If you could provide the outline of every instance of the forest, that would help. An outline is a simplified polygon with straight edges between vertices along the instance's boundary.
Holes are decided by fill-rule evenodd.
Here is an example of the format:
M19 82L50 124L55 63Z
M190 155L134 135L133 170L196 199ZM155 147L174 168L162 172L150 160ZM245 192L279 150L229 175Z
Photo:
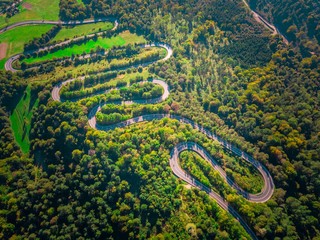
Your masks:
M281 31L300 48L301 53L305 55L310 55L310 52L319 54L320 50L319 48L320 40L320 1L305 0L299 1L291 0L285 1L273 0L269 1L263 0L248 0L249 4L256 10L274 22L279 29Z
M54 26L46 33L24 45L24 55L20 58L21 70L16 72L0 70L0 239L252 239L239 222L204 192L190 186L173 174L169 164L171 149L178 143L191 141L201 145L239 186L251 193L261 192L263 180L255 168L191 126L169 118L143 122L109 131L100 131L89 127L88 120L90 111L99 104L106 103L97 115L97 124L108 125L146 114L162 113L178 115L192 120L254 157L268 169L274 181L275 189L271 199L261 204L248 201L227 184L208 162L192 151L182 152L179 157L181 168L224 198L243 217L258 239L309 239L316 240L320 238L320 80L320 46L319 5L317 1L302 0L279 1L250 0L248 5L271 22L289 39L289 45L285 44L279 35L273 35L262 25L256 21L241 0L167 0L153 1L60 0L60 20L81 20L89 18L112 17L118 19L119 25L115 31L106 31L99 39L113 38L125 31L144 37L147 43L158 42L169 44L173 50L173 56L165 62L160 60L165 56L161 49L146 50L133 43L107 48L100 47L89 53L92 58L84 59L85 53L31 63L22 62L46 54L34 50L47 45L60 29L60 25ZM28 152L24 153L15 138L11 118L20 101L30 97L28 109L32 114L31 119L22 118L24 133L30 139ZM151 99L161 96L164 90L150 81L157 78L166 81L171 93L165 101L154 104L134 104L130 105L112 104L115 100ZM52 90L57 84L72 78L77 79L61 87L61 102L52 99ZM56 48L52 52L83 44L91 39L84 39ZM92 41L96 44L98 37L94 36Z

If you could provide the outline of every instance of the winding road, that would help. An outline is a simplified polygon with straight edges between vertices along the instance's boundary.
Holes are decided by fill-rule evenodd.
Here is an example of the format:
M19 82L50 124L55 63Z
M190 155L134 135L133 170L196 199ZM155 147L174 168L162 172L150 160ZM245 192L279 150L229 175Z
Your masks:
M189 124L194 128L206 135L209 138L220 143L224 147L251 164L259 171L263 178L264 182L264 186L261 192L257 194L252 194L245 191L234 182L219 165L217 161L201 146L193 142L188 142L180 143L171 150L170 157L170 166L174 174L179 178L194 187L204 191L212 198L216 200L218 205L234 216L241 224L252 238L253 239L258 239L246 222L232 206L219 195L195 179L181 168L179 162L179 154L187 149L197 153L211 164L214 169L218 171L222 178L243 197L252 202L259 203L265 202L271 198L274 190L274 185L273 180L268 170L259 162L244 152L208 130L200 125L189 119L177 115L165 114L153 114L145 115L129 119L125 121L110 125L101 125L97 123L96 115L105 104L123 104L127 105L135 103L142 104L152 104L159 103L166 100L169 96L170 92L169 87L163 80L157 79L153 79L152 82L159 85L163 88L163 94L157 98L144 100L118 101L102 103L94 107L88 114L88 122L91 127L97 130L104 131L108 131L117 128L121 128L141 122L157 120L167 118L176 119L182 123ZM60 92L63 86L77 79L73 78L60 83L55 86L52 91L52 98L56 101L63 101L60 96ZM154 43L149 45L145 45L142 47L151 47L155 46L164 48L167 52L167 55L159 61L167 61L173 54L172 48L168 45L163 43ZM149 63L139 64L145 66L154 63L153 61ZM86 77L80 77L79 79L83 80ZM129 66L132 67L136 67L140 65Z
M114 22L114 26L112 31L116 30L118 26L118 22L117 19L108 17L110 18L103 18L89 19L81 21L64 21L58 20L60 21L46 20L31 20L19 22L10 25L0 29L0 34L9 30L20 26L31 25L50 24L55 25L59 25L70 26L88 24L93 23L110 21ZM250 8L250 7L246 0L242 0L245 5L252 13L255 20L263 25L273 33L273 35L278 34L282 37L284 43L288 45L290 43L287 39L275 26L270 23L263 17L259 14ZM35 51L29 51L24 54L31 54L35 52L39 52L43 51L50 50L56 47L65 45L70 43L70 42L79 40L84 38L84 36L64 41L47 47L41 48ZM6 62L5 65L5 70L13 72L19 71L12 66L15 61L19 59L22 53L11 56ZM90 34L85 37L92 37L96 34ZM97 34L99 36L103 34L103 31ZM87 58L91 56L88 54Z
M102 103L92 108L88 115L88 125L94 129L102 131L108 131L117 128L121 128L141 122L157 120L165 118L169 118L177 120L182 123L189 124L195 129L206 135L208 138L218 142L225 148L254 166L259 171L263 178L264 182L264 186L261 192L257 194L252 194L245 191L234 182L219 165L217 161L213 158L210 155L203 147L196 143L192 142L182 142L173 147L170 153L169 163L173 172L177 177L194 187L205 192L218 203L218 205L235 217L250 235L252 239L258 239L255 234L246 222L232 206L224 199L219 195L194 178L182 169L179 163L179 154L184 151L189 150L194 151L211 164L212 166L231 187L237 191L237 193L245 198L249 201L257 203L261 203L265 202L271 198L275 187L271 176L268 170L259 162L249 155L213 133L199 124L191 120L181 116L168 114L153 114L145 115L129 119L125 121L106 126L98 124L96 118L97 114L106 103ZM153 78L152 83L160 85L163 89L163 93L159 98L139 100L110 102L116 104L131 104L135 103L144 104L156 104L164 101L169 97L170 91L169 86L162 80ZM9 29L19 26L30 24L55 24L70 25L91 23L97 20L88 20L81 22L77 22L33 21L27 21L9 26L5 29L0 30L0 33ZM60 92L63 86L78 79L84 80L86 76L69 79L54 86L51 94L54 101L64 101L60 96ZM160 47L165 49L167 53L165 57L159 61L166 61L172 56L173 52L172 48L168 44L162 43L143 44L143 48L156 47ZM12 71L17 71L12 66L13 62L18 59L20 55L19 54L10 58L6 64L6 69ZM154 61L146 63L133 65L129 68L154 64ZM55 45L41 49L37 50L41 51L55 47ZM114 30L118 27L118 22L114 19L115 25ZM117 70L123 70L130 67L125 67ZM58 44L67 44L66 42Z
M110 21L114 22L114 26L111 30L111 31L115 31L118 27L118 23L117 19L111 18L102 18L100 19L86 20L82 22L80 21L65 22L57 21L41 21L40 25L41 24L58 24L65 23L62 25L77 25L93 23L101 22ZM100 33L91 34L84 36L79 37L68 40L54 44L50 46L45 47L32 51L25 52L24 54L31 54L35 52L40 52L50 50L55 48L59 46L63 46L76 41L86 38L90 38L96 35L100 36L105 32L98 32ZM13 67L13 63L20 58L20 56L24 53L20 53L10 57L6 62L5 65L5 70L13 72L17 72L18 70ZM39 21L24 21L26 22L22 22L11 25L11 29L15 27L16 27L24 25L30 25L30 22L38 22L32 24L39 24ZM9 30L9 27L4 30L6 31ZM1 28L0 33L1 34L2 32L3 28L2 30ZM90 58L90 55L85 56Z

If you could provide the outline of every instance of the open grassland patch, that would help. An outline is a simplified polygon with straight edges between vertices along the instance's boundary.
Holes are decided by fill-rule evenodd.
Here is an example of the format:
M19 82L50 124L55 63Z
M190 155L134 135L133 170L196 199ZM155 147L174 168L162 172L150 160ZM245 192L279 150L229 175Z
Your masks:
M98 38L97 41L92 40L92 39L87 42L80 45L74 45L70 47L56 51L57 52L50 53L44 56L40 57L25 59L24 62L29 63L34 63L44 61L51 60L64 57L71 57L74 55L86 53L86 54L90 53L91 50L95 50L98 46L107 49L111 48L113 46L121 46L125 44L125 40L122 38L118 36L110 38L107 39L103 38Z
M24 60L22 61L29 64L34 63L66 57L71 57L74 55L86 53L84 54L89 54L92 50L96 50L99 46L104 49L109 49L114 46L122 46L126 44L135 43L141 43L145 41L143 37L140 37L135 34L125 32L110 38L106 38L100 37L96 40L92 39L86 42L79 45L74 45L70 47L63 49L57 51L40 57L33 58L33 57Z
M6 67L4 67L7 60L7 58L3 58L5 59L1 59L0 62L0 69L4 69Z
M38 106L39 100L33 96L32 97L30 85L28 86L25 91L22 97L18 103L11 116L10 115L10 120L11 124L14 134L15 139L18 144L23 152L26 153L28 152L30 148L30 144L29 135L31 127L31 119L33 114L33 110Z
M22 52L23 52L24 46L24 44L29 42L31 40L36 37L39 37L43 34L47 32L53 26L51 25L41 25L39 26L23 26L15 28L1 34L0 37L0 43L4 43L8 44L8 45L5 58Z
M84 5L83 1L81 0L77 0L77 3Z
M70 27L63 27L59 32L52 40L53 41L62 41L67 39L71 39L77 37L84 36L89 34L96 33L102 31L106 31L112 29L113 25L113 23L107 22L101 22L99 23L87 24Z
M131 78L132 79L136 79L136 78L141 76L144 80L148 78L150 76L148 71L145 69L143 69L142 72L136 72L138 71L128 73L128 72L125 74L121 74L116 77L116 78L111 80L110 82L114 82L116 83L120 80L125 81L129 83L130 83Z
M21 11L17 14L10 18L9 18L6 23L6 17L4 16L0 16L0 28L4 27L8 24L12 24L18 22L29 20L58 20L59 18L59 4L60 0L26 0L21 7Z
M145 43L146 41L144 37L144 36L130 33L130 31L123 31L123 32L118 35L123 38L124 40L125 38L126 44Z

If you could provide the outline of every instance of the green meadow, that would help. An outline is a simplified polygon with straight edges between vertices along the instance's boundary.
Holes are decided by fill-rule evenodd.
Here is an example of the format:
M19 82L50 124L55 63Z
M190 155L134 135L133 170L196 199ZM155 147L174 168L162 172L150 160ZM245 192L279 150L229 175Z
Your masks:
M1 34L0 37L0 43L7 43L7 48L6 55L4 59L0 60L0 69L3 69L7 58L16 54L23 52L24 46L27 43L36 37L40 37L40 36L48 31L52 28L52 25L41 25L37 26L23 26L15 28Z
M136 43L141 43L145 41L142 36L137 36L136 34L132 34L128 32L125 32L110 38L106 38L100 37L95 41L91 39L87 42L80 45L73 45L70 47L56 51L57 52L49 53L41 57L31 57L22 61L29 64L31 63L35 63L58 58L67 57L72 57L72 55L87 53L90 53L91 50L95 50L99 47L106 49L108 49L114 46L122 46L126 44L133 43L138 42Z
M30 148L30 144L29 135L31 127L31 120L33 113L33 109L37 108L39 101L31 95L31 89L29 85L25 90L24 94L18 103L11 116L10 115L10 120L16 141L20 147L23 153L27 153L28 152Z
M7 43L7 49L5 58L0 60L0 69L3 69L5 63L9 57L19 53L23 52L24 45L30 41L35 38L41 37L42 34L44 34L51 29L53 25L39 25L23 26L15 28L1 34L0 37L0 43ZM63 27L59 32L54 38L53 41L62 41L66 39L71 39L78 36L82 36L98 32L107 30L112 29L114 23L106 22L100 22L102 23L97 23L81 25L73 27Z
M6 20L5 16L0 16L0 28L4 27L8 24L12 24L18 22L29 20L58 20L59 18L59 0L25 0L20 6L20 12L12 17Z
M101 23L97 23L80 25L72 27L63 27L59 32L52 40L53 41L62 41L67 39L71 39L75 37L85 36L86 35L102 31L106 31L112 29L113 27L113 23L107 22L99 22Z
M15 28L1 34L0 37L0 43L7 43L8 47L6 57L10 56L23 52L24 44L27 43L36 37L41 37L41 35L45 33L51 29L53 25L38 25L36 26L23 26Z

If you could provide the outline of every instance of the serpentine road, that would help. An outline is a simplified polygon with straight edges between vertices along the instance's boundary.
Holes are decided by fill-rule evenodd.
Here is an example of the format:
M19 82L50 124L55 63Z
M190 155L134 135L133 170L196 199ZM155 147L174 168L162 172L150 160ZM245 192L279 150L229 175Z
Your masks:
M88 115L88 122L91 127L97 130L108 131L117 128L122 128L140 122L156 120L167 118L176 119L182 123L189 124L194 128L206 135L209 138L220 143L224 147L251 164L259 171L263 178L264 182L264 186L261 192L257 194L250 194L239 187L226 173L219 165L217 161L201 146L193 142L185 142L177 144L170 152L170 166L174 174L179 178L194 187L205 192L218 203L218 205L235 217L253 239L258 239L246 222L232 206L219 195L191 176L180 167L179 160L179 154L187 149L197 153L211 164L214 169L218 171L222 178L243 197L252 202L258 203L262 203L270 199L274 190L274 185L273 180L268 170L259 162L244 152L208 130L202 126L189 119L177 115L165 114L150 114L137 117L118 123L106 126L98 125L96 118L97 114L106 103L101 103L92 109ZM164 81L157 79L153 79L152 83L160 85L163 89L163 94L158 98L143 100L136 100L120 102L121 101L109 102L116 104L131 104L135 103L144 104L152 104L159 103L166 100L170 93L169 87ZM34 24L54 24L71 25L91 23L99 21L107 21L112 18L107 19L79 21L68 22L54 21L28 21L17 23L0 30L0 34L3 32L18 26ZM64 101L60 96L60 92L63 86L78 79L84 80L86 76L83 76L76 79L69 79L54 86L51 94L54 101ZM172 48L168 45L163 43L154 43L142 45L143 48L156 47L160 47L165 49L167 53L165 57L159 61L166 61L172 56L173 52ZM18 59L20 55L19 54L9 59L5 66L7 70L16 71L12 66L13 62ZM133 65L130 67L148 66L156 61L146 63ZM48 50L55 47L55 45L41 49L36 50L38 51ZM118 27L118 22L114 19L115 25L114 30ZM73 40L69 40L58 44L66 44ZM124 70L129 67L125 67L117 70Z
M111 30L111 31L115 31L118 27L118 23L117 19L111 18L102 18L98 19L93 19L82 21L63 22L59 21L27 21L14 24L4 29L0 29L0 34L3 32L13 28L16 27L24 25L41 24L52 24L73 25L77 25L93 23L109 21L113 21L114 22L114 26ZM24 54L31 54L35 52L40 52L48 50L50 50L59 46L67 45L68 44L72 42L77 41L81 39L84 39L85 37L90 38L96 35L99 36L103 34L103 32L102 32L95 34L91 34L64 41L50 46L45 47L32 51L25 52ZM13 67L12 65L15 61L19 59L22 54L23 53L19 53L10 57L6 62L5 65L5 70L13 72L17 72L18 70ZM87 57L91 55L86 56Z
M245 191L234 182L219 165L217 161L201 146L193 142L188 142L180 143L171 150L170 157L170 166L173 172L176 176L194 187L204 191L212 198L216 200L219 206L220 206L234 216L241 224L253 239L258 239L255 234L244 220L234 208L219 195L184 171L180 166L179 161L179 155L182 151L189 150L193 151L197 153L211 164L215 170L217 170L224 180L242 196L251 202L260 203L266 202L272 196L274 189L274 185L273 180L268 170L259 162L244 152L208 130L200 125L189 119L177 115L165 114L150 114L137 117L121 122L107 126L98 124L96 118L97 114L106 103L102 103L92 108L88 115L88 122L91 127L97 130L106 131L112 130L116 128L122 128L136 123L161 119L166 118L176 119L182 123L189 124L194 128L201 132L211 139L217 141L224 147L251 164L259 171L263 178L264 182L264 186L261 192L257 194L251 194ZM157 79L153 79L152 83L160 85L163 89L163 94L157 98L145 100L120 101L108 102L115 104L125 104L127 105L135 103L144 104L152 104L159 103L166 100L170 93L169 87L164 81ZM60 83L55 86L52 91L52 98L56 101L64 101L60 96L60 92L63 86L71 82L77 80L73 78ZM167 55L159 61L167 61L173 54L172 48L168 45L163 43L154 43L149 45L145 45L142 47L151 47L155 46L164 48L167 52ZM130 67L146 66L155 62L148 62L150 63L138 64ZM85 80L85 75L77 79Z

